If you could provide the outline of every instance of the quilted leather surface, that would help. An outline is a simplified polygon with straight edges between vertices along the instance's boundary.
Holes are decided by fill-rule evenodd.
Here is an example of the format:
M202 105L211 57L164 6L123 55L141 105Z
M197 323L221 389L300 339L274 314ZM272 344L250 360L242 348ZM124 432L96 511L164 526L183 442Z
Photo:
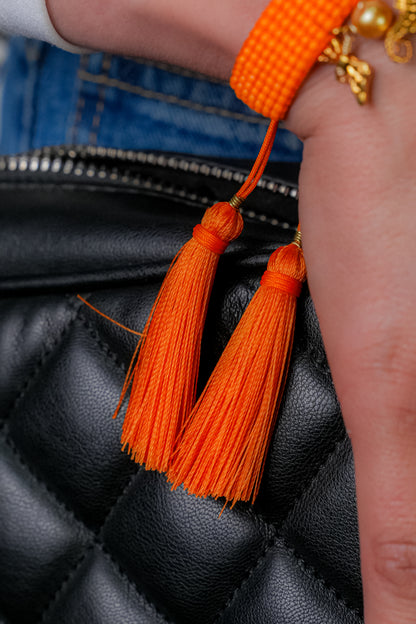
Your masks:
M223 502L189 496L181 489L171 492L162 475L141 469L119 450L122 418L111 419L136 339L95 314L75 297L79 291L100 309L131 328L141 330L171 258L199 220L208 197L223 198L229 183L223 175L174 171L154 163L128 165L140 182L122 185L106 176L94 178L22 172L4 162L0 176L0 401L1 405L0 534L0 621L4 624L115 624L357 624L361 621L362 604L352 455L331 380L313 306L306 291L301 296L292 362L286 391L259 498L253 509L241 503L218 518ZM258 191L248 212L244 234L223 256L212 298L203 346L201 386L209 373L258 284L268 256L275 247L290 240L296 221L296 202L270 178L268 187ZM101 161L103 171L124 164Z

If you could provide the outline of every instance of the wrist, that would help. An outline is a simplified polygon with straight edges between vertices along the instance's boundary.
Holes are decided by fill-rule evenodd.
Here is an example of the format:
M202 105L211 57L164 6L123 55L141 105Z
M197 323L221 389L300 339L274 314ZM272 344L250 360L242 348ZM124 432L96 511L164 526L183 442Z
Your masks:
M203 0L183 0L174 3L170 0L110 0L104 3L99 0L73 0L69 3L63 0L46 0L51 19L58 33L66 40L76 45L127 56L147 58L180 66L228 81L237 54L253 25L269 0L213 0L208 4Z

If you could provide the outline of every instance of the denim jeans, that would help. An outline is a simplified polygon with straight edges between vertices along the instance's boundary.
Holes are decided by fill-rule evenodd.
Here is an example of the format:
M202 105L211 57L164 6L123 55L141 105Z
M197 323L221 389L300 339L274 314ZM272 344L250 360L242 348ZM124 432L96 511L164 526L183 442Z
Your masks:
M7 59L3 69L3 96L1 120L0 153L15 153L49 145L72 144L85 144L126 149L160 150L215 157L255 159L267 127L267 120L256 114L238 100L228 85L183 69L156 63L99 53L77 56L38 41L14 38L10 40ZM285 129L280 129L272 155L273 161L297 161L301 159L302 145L296 137Z

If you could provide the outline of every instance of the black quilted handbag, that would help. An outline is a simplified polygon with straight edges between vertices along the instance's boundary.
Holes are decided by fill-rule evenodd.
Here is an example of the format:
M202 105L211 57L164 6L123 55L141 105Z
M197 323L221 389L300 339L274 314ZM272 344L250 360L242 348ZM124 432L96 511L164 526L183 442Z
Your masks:
M104 313L140 332L173 255L186 240L208 204L231 196L246 173L244 163L222 164L184 156L86 148L50 148L30 154L0 159L0 389L2 425L0 481L0 623L7 624L357 624L362 621L362 602L352 454L329 373L314 308L305 288L300 300L294 347L288 381L259 496L254 508L240 503L218 518L223 502L192 497L181 489L172 492L163 475L140 468L119 449L122 418L111 419L137 338L96 314L75 297L79 292ZM297 223L296 166L274 165L244 209L245 231L238 241L232 244L220 261L204 336L200 383L202 387L254 292L268 258L277 245L289 243Z

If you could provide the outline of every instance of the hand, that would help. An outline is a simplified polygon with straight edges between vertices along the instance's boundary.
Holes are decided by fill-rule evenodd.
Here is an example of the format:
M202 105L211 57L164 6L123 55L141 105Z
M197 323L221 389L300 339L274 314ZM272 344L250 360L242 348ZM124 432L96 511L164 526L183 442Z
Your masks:
M416 621L416 249L414 241L416 229L416 168L415 164L416 130L413 114L416 91L416 62L400 67L385 58L382 43L366 42L358 54L376 68L373 90L373 104L359 109L347 86L336 84L331 66L317 69L305 84L292 108L287 125L305 139L305 148L300 183L300 213L309 286L317 311L332 373L347 429L351 438L355 460L366 624L409 624Z
M333 67L320 67L309 77L291 109L286 125L304 139L305 147L300 183L300 213L310 290L315 303L334 380L354 452L356 472L366 624L409 624L416 621L416 245L413 234L416 230L416 128L414 106L416 99L416 62L401 67L386 60L381 42L365 42L356 55L370 62L376 69L372 104L360 109L346 86L335 83ZM96 0L47 0L51 17L61 35L72 43L91 48L167 61L222 78L228 78L237 52L267 1L213 0L209 5L203 0L102 1Z

